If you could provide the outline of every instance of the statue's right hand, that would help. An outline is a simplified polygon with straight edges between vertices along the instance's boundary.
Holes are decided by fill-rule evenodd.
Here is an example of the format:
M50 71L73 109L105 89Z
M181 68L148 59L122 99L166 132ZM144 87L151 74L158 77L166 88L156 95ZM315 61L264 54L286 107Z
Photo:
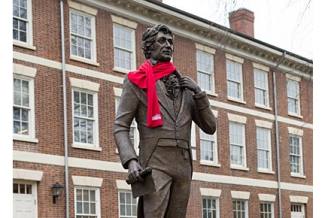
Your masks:
M140 171L144 170L142 168L136 160L130 160L128 164L128 179L130 184L138 182L144 181L142 177L140 175Z

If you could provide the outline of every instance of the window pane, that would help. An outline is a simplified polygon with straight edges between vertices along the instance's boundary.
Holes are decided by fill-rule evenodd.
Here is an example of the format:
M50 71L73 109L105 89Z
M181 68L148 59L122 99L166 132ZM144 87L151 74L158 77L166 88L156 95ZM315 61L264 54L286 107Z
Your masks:
M18 184L17 183L13 183L13 193L18 193Z

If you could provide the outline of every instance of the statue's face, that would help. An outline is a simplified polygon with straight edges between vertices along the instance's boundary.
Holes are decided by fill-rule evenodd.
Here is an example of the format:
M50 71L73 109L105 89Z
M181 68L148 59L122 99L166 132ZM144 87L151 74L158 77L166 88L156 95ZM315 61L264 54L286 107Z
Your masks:
M154 62L168 62L171 60L173 51L174 50L173 45L173 39L171 35L167 33L166 35L164 32L158 32L155 42L153 44L153 50L151 51L151 55L150 60Z

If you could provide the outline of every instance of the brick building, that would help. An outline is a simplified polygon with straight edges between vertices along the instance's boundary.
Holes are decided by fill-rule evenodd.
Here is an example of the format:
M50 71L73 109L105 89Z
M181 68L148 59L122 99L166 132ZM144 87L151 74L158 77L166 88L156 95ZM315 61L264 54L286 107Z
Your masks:
M194 79L208 94L211 106L217 118L217 132L213 135L206 135L193 125L191 147L193 154L193 179L187 214L187 218L210 217L273 217L313 217L313 61L255 39L254 34L254 13L245 9L240 9L229 14L230 28L225 27L153 0L122 1L118 0L81 0L77 1L59 0L13 0L13 217L95 217L110 218L135 217L137 199L132 198L130 187L125 183L126 171L122 168L113 137L113 124L122 89L123 80L128 71L137 69L145 60L140 47L142 33L147 28L159 23L167 24L175 34L174 64L181 73ZM57 182L64 187L61 195L54 199L50 188ZM135 121L129 133L136 149L139 139Z

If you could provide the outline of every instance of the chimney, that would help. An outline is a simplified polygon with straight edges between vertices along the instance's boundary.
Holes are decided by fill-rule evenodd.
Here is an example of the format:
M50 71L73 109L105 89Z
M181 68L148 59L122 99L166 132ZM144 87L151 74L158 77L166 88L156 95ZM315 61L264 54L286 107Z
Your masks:
M230 28L234 30L252 37L254 37L254 13L249 10L244 8L241 8L237 10L229 13L229 20Z

